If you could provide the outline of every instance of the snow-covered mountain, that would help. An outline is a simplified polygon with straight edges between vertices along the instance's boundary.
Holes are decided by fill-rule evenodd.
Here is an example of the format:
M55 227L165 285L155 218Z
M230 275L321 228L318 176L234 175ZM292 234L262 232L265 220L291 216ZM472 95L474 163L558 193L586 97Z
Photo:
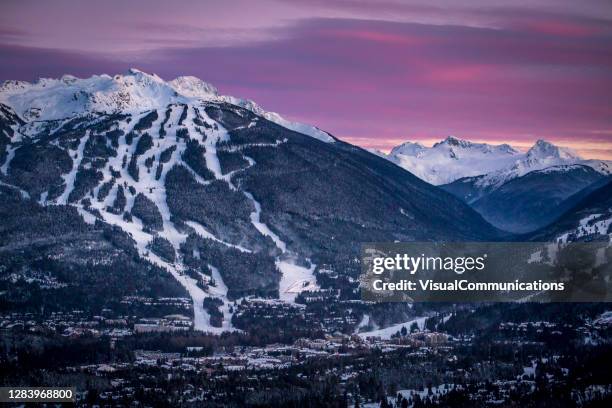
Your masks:
M466 141L451 136L429 148L417 143L408 142L394 148L387 158L425 180L440 187L468 203L488 221L498 228L515 233L523 233L545 226L559 216L564 209L560 204L567 198L612 173L612 162L600 160L585 160L569 148L559 147L540 139L526 152L521 152L508 145L491 145Z
M570 149L556 146L544 140L539 140L525 153L513 148L507 144L497 145L491 145L483 143L474 143L451 136L429 148L417 143L407 142L394 148L387 157L390 160L426 181L436 185L447 184L459 179L472 178L477 187L482 189L495 188L514 178L522 176L532 171L544 169L553 166L579 164L586 165L605 175L612 173L612 163L599 160L585 160Z
M431 148L426 147L419 143L406 142L392 149L388 156L390 160L431 184L437 185L449 183L461 177L475 176L497 170L510 165L521 156L520 152L506 144L498 145L491 145L483 143L473 143L450 136L442 141L437 143Z
M544 140L538 140L525 154L518 157L516 161L509 166L487 173L475 183L478 188L496 188L513 179L527 174L533 171L537 171L552 167L559 166L584 165L592 168L603 175L607 175L612 174L612 162L601 160L585 160L572 150L568 148L556 146Z
M186 104L198 101L225 102L242 107L270 121L292 130L311 136L326 142L333 142L334 138L314 126L288 121L276 113L266 111L254 102L250 100L221 95L214 86L192 76L182 76L167 82L154 74L149 74L133 68L123 75L95 75L89 78L82 79L66 74L60 79L41 78L35 83L20 81L5 81L0 87L0 102L12 107L25 120L47 121L63 119L88 112L93 113L135 113L172 104Z
M609 176L612 169L612 163L600 160L584 160L576 153L570 149L557 146L539 139L526 153L516 155L514 162L507 166L482 175L461 178L440 187L462 199L469 204L491 223L501 229L516 233L528 232L544 226L553 221L565 211L564 200Z
M500 233L462 201L424 182L386 160L334 138L312 126L292 123L265 111L250 101L219 95L214 87L194 77L183 77L167 82L156 76L133 70L123 75L102 75L84 79L67 76L30 83L10 81L0 87L0 224L0 256L3 262L2 274L41 274L64 286L42 293L2 287L7 306L12 300L40 308L77 307L97 311L105 306L118 308L127 297L167 297L182 293L191 299L195 328L215 332L260 327L267 321L306 330L321 330L323 318L315 303L311 311L305 299L296 304L305 291L325 299L329 330L353 330L352 324L361 320L360 307L343 301L357 299L358 256L361 241L470 240L494 239Z

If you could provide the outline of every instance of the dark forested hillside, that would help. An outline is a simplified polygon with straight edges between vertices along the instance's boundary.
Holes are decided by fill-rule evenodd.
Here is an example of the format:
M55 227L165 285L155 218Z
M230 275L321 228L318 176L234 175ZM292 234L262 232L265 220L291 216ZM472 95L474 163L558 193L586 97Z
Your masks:
M515 233L523 233L543 227L553 221L566 210L565 200L584 189L596 184L607 177L589 167L584 165L565 165L534 171L513 179L497 187L487 186L480 186L478 182L484 176L461 179L440 187L467 202L487 220L498 228Z
M606 184L596 189L585 196L580 198L574 205L551 224L524 237L534 241L548 241L558 239L566 241L587 240L601 240L608 241L611 233L612 235L612 181L608 181ZM576 199L572 197L570 200L573 204Z

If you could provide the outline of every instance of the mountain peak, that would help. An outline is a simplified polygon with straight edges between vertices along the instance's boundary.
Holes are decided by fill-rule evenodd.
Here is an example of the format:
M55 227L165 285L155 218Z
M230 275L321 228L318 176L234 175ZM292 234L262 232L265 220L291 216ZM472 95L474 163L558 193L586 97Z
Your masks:
M420 143L416 142L407 141L393 148L392 149L389 155L406 155L413 156L426 149L428 149Z
M126 76L130 76L151 80L157 82L164 82L164 80L157 75L153 73L148 73L144 71L140 70L136 68L131 68L123 75Z
M511 166L503 168L488 174L477 182L478 186L497 187L510 180L524 175L533 171L543 170L555 166L561 166L554 170L567 170L567 166L575 164L585 164L603 174L604 172L596 169L596 164L590 164L584 160L575 152L571 149L557 146L543 139L539 139L535 143L526 153L518 156L518 160L514 161Z
M133 67L128 69L127 74L132 75L139 75L137 74L150 75L143 71Z
M474 144L473 143L469 141L462 139L456 137L452 135L448 135L445 139L433 145L434 148L440 145L456 146L465 148L470 147Z
M169 85L173 88L180 94L190 97L201 98L217 97L219 94L217 88L210 84L194 76L180 76L169 82Z
M511 145L505 143L498 146L499 150L507 153L512 154L518 153L520 152L511 146Z
M569 148L565 147L560 147L553 144L547 141L542 139L538 139L535 144L531 147L527 153L527 159L540 159L549 158L567 160L581 160L581 158L576 152Z

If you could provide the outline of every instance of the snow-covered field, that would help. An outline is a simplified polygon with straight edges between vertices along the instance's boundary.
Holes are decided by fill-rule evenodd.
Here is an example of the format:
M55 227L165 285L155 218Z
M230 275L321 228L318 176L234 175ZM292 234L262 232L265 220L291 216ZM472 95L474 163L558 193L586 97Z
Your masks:
M401 396L407 399L411 398L414 400L417 396L423 401L430 397L438 396L437 397L447 394L450 391L454 389L461 390L463 386L459 384L458 385L450 384L441 384L441 385L428 388L424 387L420 390L414 389L406 389L398 390L397 393L403 395ZM380 402L376 402L374 403L368 403L361 405L365 408L380 408ZM388 401L391 403L395 403L396 397L388 397Z
M319 289L315 277L313 273L317 265L311 264L309 268L295 264L294 260L277 260L276 264L277 268L281 271L282 275L279 285L279 293L280 299L288 302L293 303L298 294L304 291L315 291Z
M412 325L416 323L420 331L424 329L425 322L430 316L425 316L410 320L406 322L395 324L386 328L366 332L358 333L361 338L374 337L379 337L387 340L391 338L391 336L395 334L399 331L401 331L402 327L405 327L409 332Z

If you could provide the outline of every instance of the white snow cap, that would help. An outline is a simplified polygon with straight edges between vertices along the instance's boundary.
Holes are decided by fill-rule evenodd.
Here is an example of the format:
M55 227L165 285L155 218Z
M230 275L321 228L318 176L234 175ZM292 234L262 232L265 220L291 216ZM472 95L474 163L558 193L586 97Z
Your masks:
M565 147L561 147L551 144L551 143L541 139L539 139L529 150L527 153L527 157L535 159L550 158L554 158L566 160L570 160L575 159L580 160L581 158L576 152L569 148Z
M291 130L316 138L325 142L334 142L335 138L314 126L288 121L276 113L266 111L250 100L220 95L214 86L193 76L182 76L167 82L155 74L151 74L132 68L122 75L95 75L88 78L79 78L67 74L58 79L42 78L33 83L22 81L4 81L0 87L0 102L12 107L21 117L28 121L38 120L42 121L62 119L89 112L102 113L133 113L152 109L163 108L172 103L198 104L205 102L225 102L239 106Z
M588 166L603 174L610 174L611 167L609 162L598 160L584 160L570 148L560 147L544 140L537 140L533 146L525 153L518 150L507 144L493 145L482 143L475 143L452 136L448 137L429 148L418 143L406 142L392 149L387 158L422 179L435 185L447 184L464 177L484 176L476 184L480 186L498 186L513 178L519 177L529 172L543 169L553 166L566 166L559 169L567 170L571 169L568 165L579 164Z
M401 155L416 156L420 152L427 149L426 147L421 144L417 142L406 142L393 148L388 156Z
M414 174L420 178L435 185L446 184L462 177L475 176L507 166L511 165L522 153L506 144L498 145L491 145L484 143L475 143L452 136L448 136L447 138L435 144L430 148L419 143L407 142L393 148L388 156L390 160Z
M189 97L205 99L217 98L219 95L217 88L210 84L194 76L181 76L167 83L178 93Z

